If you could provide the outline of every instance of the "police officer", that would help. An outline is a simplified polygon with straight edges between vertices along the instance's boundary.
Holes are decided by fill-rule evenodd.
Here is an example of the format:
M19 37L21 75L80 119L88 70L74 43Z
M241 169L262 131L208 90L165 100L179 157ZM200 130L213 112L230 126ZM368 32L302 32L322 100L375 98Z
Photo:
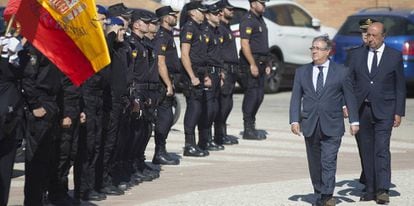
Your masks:
M211 5L207 6L208 10L206 14L205 13L206 20L202 28L204 37L207 44L206 67L198 70L204 74L204 91L202 105L203 113L205 116L201 119L198 127L199 131L199 141L198 145L201 149L213 151L225 149L222 144L217 145L213 140L211 130L212 124L217 115L218 109L218 98L220 90L220 72L223 67L222 50L221 44L224 37L220 33L218 27L220 23L220 9L218 3L216 3Z
M136 11L132 14L131 29L131 35L129 41L132 52L132 57L133 61L132 70L129 71L127 81L130 88L130 95L135 107L133 116L131 118L131 125L133 140L130 148L128 149L129 153L129 160L134 166L133 171L135 176L141 177L145 180L150 180L159 177L159 173L145 164L145 150L149 141L152 129L152 124L156 119L156 108L159 97L159 83L158 70L156 67L157 59L154 50L145 38L145 33L149 33L149 25L152 19L145 11Z
M222 72L223 84L220 90L219 103L219 111L215 120L214 125L214 141L218 144L226 144L224 145L238 144L238 141L236 137L227 135L227 127L226 122L229 115L233 107L233 95L235 83L237 78L237 74L239 67L239 62L235 39L230 28L229 22L233 17L233 6L226 0L220 2L219 6L221 9L219 31L222 37L220 41L222 41L222 49L221 56L224 62Z
M173 118L173 114L172 109L174 96L173 81L177 79L173 77L176 76L180 73L180 64L173 35L173 27L177 25L177 15L178 11L173 10L169 5L156 9L156 14L161 23L160 28L153 42L158 56L158 66L159 74L163 84L163 88L162 99L158 107L157 120L155 126L155 153L152 162L156 164L175 165L179 164L179 159L173 158L167 153L166 146L166 140L169 132L172 126Z
M18 142L22 140L23 136L23 120L24 122L23 106L24 100L20 92L19 83L24 73L24 69L29 62L30 58L26 52L20 52L18 56L19 58L19 63L17 67L9 62L10 55L14 54L18 54L17 46L21 42L17 39L10 36L9 39L1 38L0 44L3 48L6 47L6 53L1 55L0 62L0 166L0 205L7 205L8 201L10 185L13 171L13 168ZM17 42L11 46L11 45L9 40Z
M109 17L106 22L106 29L105 29L107 44L111 59L111 63L103 72L107 83L104 92L104 104L105 116L103 142L103 153L102 164L103 168L102 177L102 182L99 186L101 192L110 195L120 195L125 193L114 185L110 173L114 164L114 156L117 145L118 138L121 138L119 129L121 122L122 112L125 106L125 99L128 95L126 82L127 68L129 66L127 54L129 50L129 46L125 40L125 23L120 17Z
M60 82L62 74L52 62L39 51L31 47L30 56L31 54L31 66L26 68L27 75L22 82L24 93L28 106L28 112L26 113L28 134L26 137L26 143L25 180L24 195L25 193L24 205L43 205L43 195L48 185L52 170L53 144L56 135L57 121L57 117L59 109L55 98L60 90Z
M245 92L242 106L244 125L244 130L243 139L262 140L267 137L263 134L259 133L255 128L256 115L264 97L264 85L265 71L270 69L266 68L268 63L266 60L269 52L268 39L268 32L267 27L262 16L265 10L265 2L268 0L249 0L250 4L250 10L246 15L242 17L239 30L240 30L241 45L240 58L240 64L241 68L246 74L246 81Z
M187 105L184 120L185 143L184 152L184 156L191 156L200 157L209 155L208 151L200 149L195 142L195 128L200 120L202 109L202 102L204 86L205 74L202 68L206 66L207 44L206 39L203 35L201 28L204 18L203 12L207 10L198 0L185 5L188 16L187 21L182 27L180 34L181 46L181 60L186 74L187 82L187 87L183 91L186 98Z

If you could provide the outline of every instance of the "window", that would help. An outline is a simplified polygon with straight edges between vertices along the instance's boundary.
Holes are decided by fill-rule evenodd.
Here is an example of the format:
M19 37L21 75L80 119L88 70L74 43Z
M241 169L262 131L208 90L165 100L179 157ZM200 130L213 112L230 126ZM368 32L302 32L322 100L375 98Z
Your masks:
M288 8L288 10L291 15L292 21L293 21L293 25L299 27L312 27L312 19L305 11L298 7L293 5L289 5Z
M264 16L273 22L279 25L284 26L293 26L293 24L289 14L289 12L286 5L279 5L275 6L267 7L265 12Z

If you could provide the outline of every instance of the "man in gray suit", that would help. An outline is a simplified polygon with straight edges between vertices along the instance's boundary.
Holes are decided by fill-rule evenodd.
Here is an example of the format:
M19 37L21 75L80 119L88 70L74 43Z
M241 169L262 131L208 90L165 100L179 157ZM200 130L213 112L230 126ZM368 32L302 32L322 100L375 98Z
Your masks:
M384 45L385 29L383 24L379 22L375 22L369 26L367 33L368 43L368 47L363 47L356 49L350 53L347 63L350 69L356 96L361 126L361 130L357 137L360 142L360 150L363 161L364 170L366 178L366 194L361 197L361 201L369 201L374 200L379 204L386 204L390 201L388 193L391 183L391 169L390 140L392 127L397 127L401 124L401 119L405 114L405 102L406 90L403 66L403 61L401 52Z
M318 198L315 205L331 206L337 204L333 194L335 185L336 163L338 150L345 131L342 107L345 99L349 112L349 118L351 125L350 131L352 135L356 134L359 129L358 115L355 96L353 95L353 91L348 69L329 60L329 55L332 47L332 43L327 36L320 36L313 39L311 50L313 62L297 69L295 76L290 105L290 119L291 129L293 133L300 136L301 129L305 138L309 169L314 191Z

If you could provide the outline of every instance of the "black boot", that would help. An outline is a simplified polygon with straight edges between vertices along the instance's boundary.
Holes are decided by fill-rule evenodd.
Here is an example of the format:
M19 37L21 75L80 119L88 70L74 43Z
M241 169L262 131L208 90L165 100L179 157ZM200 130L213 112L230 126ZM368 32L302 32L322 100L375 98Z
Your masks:
M262 140L264 139L258 136L256 131L254 127L254 123L251 121L244 121L244 128L243 139L250 140Z
M261 132L257 130L256 129L254 120L252 124L253 128L253 129L257 136L261 139L266 139L267 137L265 133L263 132Z
M203 129L199 131L199 138L198 147L205 151L217 151L219 150L216 144L212 141L211 131L210 129L210 134L208 129Z
M225 123L221 125L221 129L223 134L223 145L229 145L238 144L238 140L237 140L238 138L233 136L229 136L227 133L227 126Z
M199 148L199 147L195 145L195 135L185 134L185 144L184 151L183 155L185 156L202 157L206 156L209 154L207 153Z
M214 141L213 139L211 129L209 129L208 132L208 144L207 142L208 147L213 147L213 151L222 150L226 149L225 148L223 145L223 137L222 135L217 137L217 142L216 140L216 136L214 137ZM210 150L209 148L208 150Z
M165 145L159 145L161 146L156 146L155 151L155 153L152 162L153 164L170 165L177 165L180 163L179 159L174 159L169 156L166 150Z

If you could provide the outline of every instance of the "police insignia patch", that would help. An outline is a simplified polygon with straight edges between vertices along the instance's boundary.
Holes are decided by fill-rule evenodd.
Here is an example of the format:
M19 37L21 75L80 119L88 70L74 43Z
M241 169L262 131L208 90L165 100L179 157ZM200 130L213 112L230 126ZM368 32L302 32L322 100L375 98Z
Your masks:
M192 32L187 32L186 34L186 38L187 40L191 40L193 35Z
M221 43L225 42L224 41L224 37L223 36L219 37L220 44Z
M246 27L246 34L249 34L249 36L252 32L252 28L250 27Z
M132 57L135 58L137 57L137 50L133 50L132 53Z
M165 46L167 45L161 45L161 49L164 53L165 52L167 47Z
M208 36L205 37L205 42L208 43L209 43L209 39L210 40Z

